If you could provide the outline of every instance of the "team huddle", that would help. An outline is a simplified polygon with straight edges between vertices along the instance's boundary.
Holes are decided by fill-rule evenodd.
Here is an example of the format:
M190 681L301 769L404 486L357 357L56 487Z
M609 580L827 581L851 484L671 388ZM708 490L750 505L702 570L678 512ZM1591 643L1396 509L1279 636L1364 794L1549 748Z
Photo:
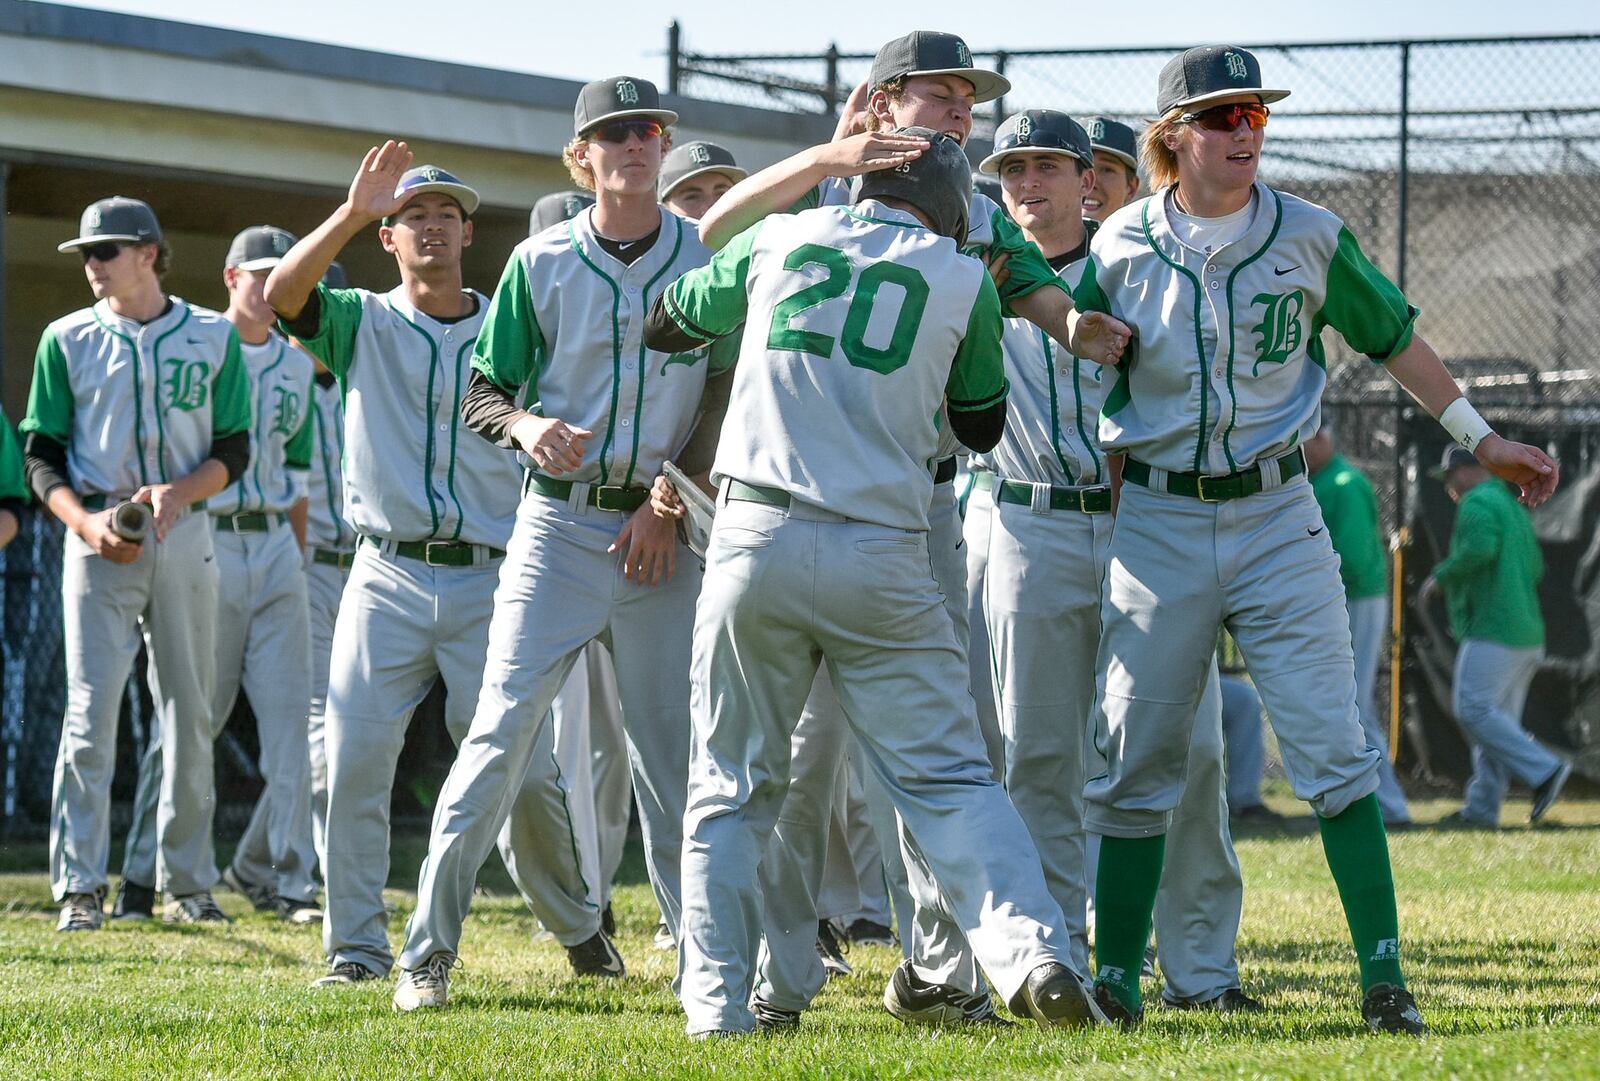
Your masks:
M608 905L632 798L689 1034L708 1038L795 1027L828 978L817 934L840 831L832 811L852 783L864 799L896 898L902 959L883 992L888 1012L912 1025L1006 1025L994 1002L1044 1027L1137 1026L1152 936L1167 1008L1254 1011L1234 955L1244 887L1228 830L1216 640L1226 628L1248 663L1297 796L1312 804L1359 966L1361 1016L1377 1032L1427 1031L1407 984L1378 784L1386 753L1362 729L1344 588L1301 447L1319 431L1326 328L1381 366L1480 463L1537 506L1556 489L1557 463L1490 430L1415 328L1417 313L1335 215L1257 179L1272 90L1250 51L1225 45L1189 49L1163 68L1148 128L1034 108L1006 118L977 171L998 181L1000 203L976 190L966 151L974 107L1010 89L952 34L918 31L883 45L828 141L750 175L714 143L672 147L673 113L648 80L619 75L583 87L563 158L579 190L542 199L491 296L464 287L461 262L480 197L466 182L392 141L368 151L341 206L303 239L266 225L239 233L224 264L229 309L211 313L161 290L168 250L151 207L119 196L94 203L63 250L81 252L96 304L51 323L40 343L23 434L27 486L68 528L63 582L68 692L54 791L49 865L62 931L95 931L104 919L117 713L142 634L160 731L143 761L113 918L219 924L218 882L289 921L321 924L328 988L396 978L397 1009L445 1008L479 869L496 848L523 898L581 976L623 976ZM435 806L416 901L397 957L386 926L390 798L410 715L439 680L456 756ZM231 863L219 873L213 847L213 744L243 689L257 718L265 787ZM336 257L374 225L401 283L383 294L347 287ZM707 538L690 523L713 506Z

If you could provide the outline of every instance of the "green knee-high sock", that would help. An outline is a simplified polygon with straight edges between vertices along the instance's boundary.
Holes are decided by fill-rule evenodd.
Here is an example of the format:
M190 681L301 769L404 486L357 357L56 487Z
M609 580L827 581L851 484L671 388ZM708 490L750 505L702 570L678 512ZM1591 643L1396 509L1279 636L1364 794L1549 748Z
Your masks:
M1162 874L1165 834L1141 838L1101 837L1095 905L1095 925L1096 983L1107 985L1130 1012L1140 1009L1140 978L1146 945L1150 935L1153 909Z
M1318 818L1327 861L1336 883L1357 954L1363 992L1380 982L1405 987L1400 965L1398 920L1392 869L1377 796L1373 794L1359 800L1338 815Z

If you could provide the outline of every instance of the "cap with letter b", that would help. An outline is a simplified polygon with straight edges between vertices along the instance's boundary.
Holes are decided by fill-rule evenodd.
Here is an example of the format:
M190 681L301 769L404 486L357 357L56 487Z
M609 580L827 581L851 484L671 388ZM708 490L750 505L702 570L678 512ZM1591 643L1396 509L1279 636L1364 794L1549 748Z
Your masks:
M1098 116L1091 119L1086 126L1092 150L1108 153L1124 162L1130 171L1137 171L1139 162L1138 135L1132 127L1105 116Z
M296 238L286 230L270 225L259 225L247 228L236 235L229 247L224 266L249 271L269 270L278 265L296 242Z
M405 172L396 187L395 196L408 200L423 193L436 192L447 195L459 204L465 216L469 216L477 210L480 200L478 192L452 174L431 164L414 166Z
M919 30L888 42L878 50L870 70L868 88L873 89L903 77L954 75L970 83L974 88L976 104L1003 97L1011 88L1009 81L1000 73L973 67L971 51L964 40L957 35L929 30Z
M665 200L678 185L703 174L714 172L723 174L736 184L748 175L748 171L738 166L732 153L720 145L705 141L695 141L673 148L663 160L658 186L658 198Z
M660 106L658 89L652 81L632 76L620 75L590 82L580 90L574 109L574 134L580 138L602 124L630 117L640 117L657 120L665 127L678 121L678 113Z
M78 236L58 245L58 252L69 252L107 242L152 244L161 242L162 233L154 211L148 204L140 200L122 196L113 196L96 201L84 210L81 216Z
M592 193L575 190L548 194L537 200L530 214L530 237L553 225L570 220L596 202L596 196Z
M1046 109L1031 109L1008 117L996 131L992 152L979 163L979 171L989 174L998 173L1003 159L1008 155L1021 152L1053 154L1074 158L1087 168L1094 165L1089 135L1079 123L1064 113Z
M1170 60L1162 69L1158 82L1157 114L1163 116L1178 108L1188 108L1235 95L1252 93L1258 96L1264 105L1289 97L1289 90L1264 89L1259 63L1253 53L1231 45L1208 45L1189 49Z

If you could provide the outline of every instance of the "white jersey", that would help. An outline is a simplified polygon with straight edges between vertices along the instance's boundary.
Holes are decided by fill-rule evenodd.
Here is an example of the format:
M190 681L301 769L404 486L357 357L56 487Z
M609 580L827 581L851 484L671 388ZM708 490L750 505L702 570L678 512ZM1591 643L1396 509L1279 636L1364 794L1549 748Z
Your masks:
M250 460L244 471L235 482L207 501L207 510L215 515L231 515L250 512L284 512L305 495L305 475L311 461L310 393L314 363L311 358L276 332L260 345L241 343L241 354L250 384L253 417Z
M666 310L687 334L702 337L726 334L745 323L731 396L712 476L782 489L793 498L857 520L909 530L926 530L933 482L928 468L939 448L938 417L947 400L952 411L988 409L1004 400L999 298L985 268L907 213L868 199L851 208L831 207L769 217L731 241L705 269L687 275L668 291Z
M1081 309L1108 311L1135 328L1136 344L1107 395L1100 431L1103 448L1167 471L1225 475L1286 453L1317 431L1326 372L1320 335L1325 325L1339 331L1351 347L1382 362L1410 343L1417 311L1367 259L1339 218L1324 208L1257 183L1253 189L1254 216L1242 237L1208 254L1185 245L1169 227L1170 189L1137 201L1112 214L1091 242L1091 258L1073 292Z
M382 295L359 289L331 289L319 284L321 316L316 335L304 340L341 382L345 409L345 516L360 534L398 541L457 541L502 549L510 538L522 477L514 456L478 437L461 423L459 407L469 380L470 359L489 305L483 295L467 290L477 307L471 316L443 323L414 308L402 286Z
M311 464L308 476L307 546L342 551L352 550L356 541L355 531L344 518L343 484L344 411L341 391L336 382L330 379L325 384L320 380L313 383L312 436Z
M117 315L106 300L51 322L40 339L27 414L19 427L25 433L38 432L66 446L70 482L80 495L128 496L142 486L179 480L207 460L214 438L249 430L251 410L248 385L235 328L220 314L171 296L168 310L146 324Z
M580 468L553 478L601 485L648 486L666 461L684 446L695 422L709 365L710 348L665 355L644 345L644 324L655 299L679 276L706 263L710 255L691 226L663 207L659 235L650 250L626 265L601 248L592 225L592 207L521 242L514 251L499 284L472 366L536 415L553 417L592 433Z

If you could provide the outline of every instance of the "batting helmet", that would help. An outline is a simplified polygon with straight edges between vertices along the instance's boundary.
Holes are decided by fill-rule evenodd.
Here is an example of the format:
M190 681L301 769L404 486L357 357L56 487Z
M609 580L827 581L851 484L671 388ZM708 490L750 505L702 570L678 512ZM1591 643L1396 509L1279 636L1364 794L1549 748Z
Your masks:
M862 176L857 199L887 197L906 201L927 216L935 232L953 238L959 247L967 237L972 190L971 166L964 151L956 141L940 132L921 127L898 128L897 133L926 139L931 145L920 157L894 168L867 173Z

